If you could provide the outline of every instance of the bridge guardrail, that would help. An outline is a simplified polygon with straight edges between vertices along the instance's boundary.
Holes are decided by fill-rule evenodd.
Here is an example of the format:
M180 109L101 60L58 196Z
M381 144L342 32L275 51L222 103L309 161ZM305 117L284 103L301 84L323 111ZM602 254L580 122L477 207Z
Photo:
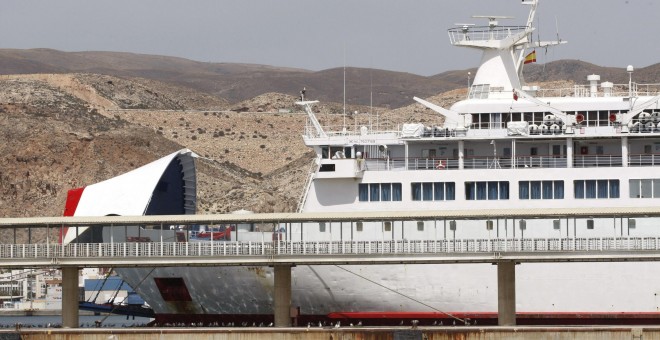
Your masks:
M74 243L65 245L57 244L0 244L0 258L7 259L93 258L112 257L127 257L136 258L159 257L255 256L316 255L366 255L389 254L431 254L436 253L453 254L503 252L513 253L518 252L537 252L541 253L566 252L638 251L660 251L660 237L632 237L612 238L567 238L501 239L416 240L348 241L286 241L264 242L154 242L132 243Z

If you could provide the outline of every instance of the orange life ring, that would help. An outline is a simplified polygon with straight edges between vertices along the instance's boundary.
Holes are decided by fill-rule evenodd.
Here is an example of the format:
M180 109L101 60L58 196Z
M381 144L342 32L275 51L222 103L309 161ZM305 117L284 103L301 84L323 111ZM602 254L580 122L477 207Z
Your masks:
M576 121L578 124L584 121L584 115L580 113L578 113L575 117Z

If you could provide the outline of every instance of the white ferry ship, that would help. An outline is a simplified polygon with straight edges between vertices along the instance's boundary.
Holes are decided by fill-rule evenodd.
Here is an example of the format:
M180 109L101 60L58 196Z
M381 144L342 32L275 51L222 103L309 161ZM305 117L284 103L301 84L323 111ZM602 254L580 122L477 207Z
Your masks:
M588 76L589 85L563 89L545 89L520 83L524 62L534 57L533 50L560 42L536 42L531 39L538 0L522 0L531 9L526 25L501 26L496 16L488 18L488 26L461 25L448 30L451 45L481 50L483 56L466 98L447 109L416 97L417 101L445 117L444 125L407 124L386 132L367 126L332 131L320 124L311 108L315 101L301 100L310 118L303 137L306 144L317 152L315 171L309 177L300 208L302 212L389 211L449 210L636 207L660 205L660 111L658 86L636 84L631 75L629 84L601 83L599 75ZM487 322L497 319L496 267L488 264L450 265L297 266L292 269L292 305L298 308L302 320L327 320L337 316L382 324L395 319L450 320L444 312ZM658 263L566 263L562 264L524 264L517 268L517 307L518 315L534 315L536 323L555 322L646 322L660 318ZM220 267L196 268L116 269L124 279L150 304L161 323L268 320L272 318L273 268ZM658 227L652 220L632 222L598 219L576 222L565 220L530 220L523 224L498 223L486 229L481 221L460 221L451 225L426 222L407 224L293 225L276 236L287 240L368 240L483 239L493 237L524 238L635 237L658 236ZM122 176L70 192L66 214L79 216L195 213L195 172L192 152L180 151ZM91 231L66 234L63 242L119 239L156 241L175 238L174 231L114 229L113 235ZM222 237L232 240L262 240L264 234L247 227Z

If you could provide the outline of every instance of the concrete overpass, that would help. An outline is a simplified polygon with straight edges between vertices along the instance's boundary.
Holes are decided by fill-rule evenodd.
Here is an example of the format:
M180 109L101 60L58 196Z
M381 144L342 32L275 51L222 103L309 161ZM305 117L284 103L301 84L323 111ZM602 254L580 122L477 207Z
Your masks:
M456 263L493 263L498 265L498 309L500 325L515 325L515 264L526 262L660 261L660 239L654 237L567 238L510 238L451 240L332 241L224 242L193 242L104 243L100 244L76 243L62 245L47 239L45 243L15 244L0 244L0 268L50 267L62 268L63 273L63 326L78 327L77 277L79 268L108 266L119 267L142 266L227 266L232 265L271 266L275 268L275 296L274 307L276 326L290 326L289 314L291 295L291 266L304 265L420 263L431 264ZM172 225L239 223L315 223L328 222L347 223L377 221L414 221L425 220L448 221L469 219L486 221L494 219L514 220L547 218L574 219L611 218L615 220L620 219L660 217L660 207L637 208L565 209L527 209L463 211L302 213L150 216L64 217L8 218L0 219L0 228L43 228L54 229L81 226L133 226L156 225L162 227Z

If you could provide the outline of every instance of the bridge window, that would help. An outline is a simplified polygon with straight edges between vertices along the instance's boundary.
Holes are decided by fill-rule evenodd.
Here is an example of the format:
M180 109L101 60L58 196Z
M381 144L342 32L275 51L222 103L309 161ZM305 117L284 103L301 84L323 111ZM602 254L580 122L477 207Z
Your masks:
M630 198L660 198L660 179L630 179L629 182Z
M360 202L377 201L402 201L402 195L401 191L402 187L401 183L360 183L358 190L358 199Z
M411 184L412 198L413 201L440 201L455 200L455 182L415 182Z
M492 181L490 182L465 182L465 188L466 200L509 200L509 182L503 181Z
M564 199L564 181L519 181L519 199Z
M619 190L619 180L574 180L574 195L576 199L597 199L618 198L620 197Z

